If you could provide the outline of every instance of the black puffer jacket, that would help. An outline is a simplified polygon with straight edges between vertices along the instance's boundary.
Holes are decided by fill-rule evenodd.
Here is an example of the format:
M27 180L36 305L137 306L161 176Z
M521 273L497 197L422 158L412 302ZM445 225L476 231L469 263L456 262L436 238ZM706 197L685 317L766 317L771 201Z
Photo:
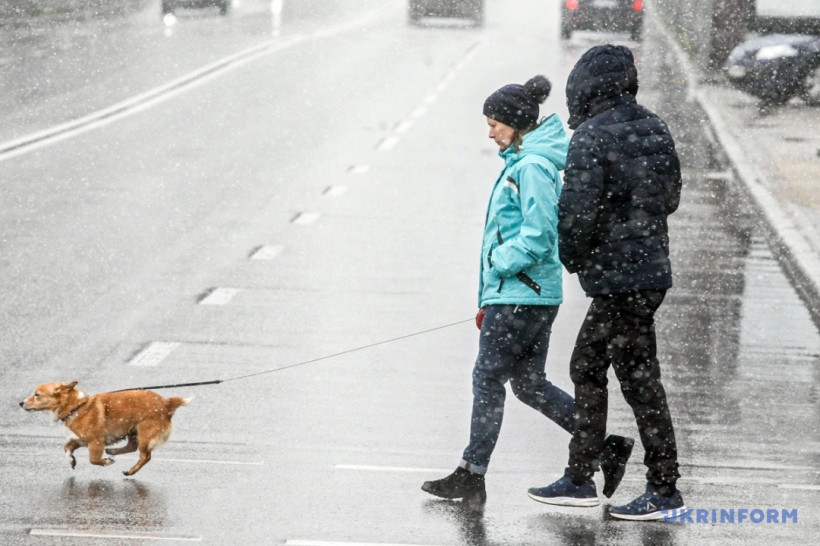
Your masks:
M673 140L665 123L652 112L636 103L638 79L631 50L623 46L595 46L583 55L569 76L566 92L570 115L569 126L575 131L570 143L563 190L559 202L559 252L561 261L570 273L578 273L581 285L589 297L648 289L665 289L672 286L667 225L667 216L678 208L681 187L680 166Z

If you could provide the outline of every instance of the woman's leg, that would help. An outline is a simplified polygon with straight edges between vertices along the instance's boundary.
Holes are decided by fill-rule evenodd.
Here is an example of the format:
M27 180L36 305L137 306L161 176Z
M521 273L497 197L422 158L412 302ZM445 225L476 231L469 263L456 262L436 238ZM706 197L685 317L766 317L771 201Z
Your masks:
M530 317L529 322L539 326L535 336L514 365L511 385L513 392L518 399L543 414L572 435L574 429L574 401L572 396L547 380L545 372L545 365L549 347L552 325L558 311L558 306L529 306L524 310Z

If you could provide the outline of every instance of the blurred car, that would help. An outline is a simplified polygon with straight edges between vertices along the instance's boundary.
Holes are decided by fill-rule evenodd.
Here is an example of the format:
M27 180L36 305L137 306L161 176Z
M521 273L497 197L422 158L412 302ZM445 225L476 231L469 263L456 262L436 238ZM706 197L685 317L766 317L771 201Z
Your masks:
M464 18L472 20L473 24L477 26L483 25L484 11L484 4L483 0L409 0L408 7L408 13L410 22L414 24L419 24L424 17L443 17Z
M770 104L781 104L798 95L809 104L820 105L820 36L812 35L782 34L772 34L748 40L735 48L728 58L725 69L728 80L735 87Z
M561 38L570 39L574 31L584 30L614 32L628 32L633 40L640 40L642 35L643 13L643 0L562 0L561 21Z
M177 8L190 8L213 7L218 7L220 14L225 15L229 13L232 4L232 0L162 0L162 14L164 15L174 13Z

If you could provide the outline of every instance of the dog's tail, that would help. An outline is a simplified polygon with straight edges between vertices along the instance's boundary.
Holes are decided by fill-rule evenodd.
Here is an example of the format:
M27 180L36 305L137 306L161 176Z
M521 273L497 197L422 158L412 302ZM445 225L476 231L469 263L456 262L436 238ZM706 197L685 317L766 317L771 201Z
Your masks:
M195 397L186 398L176 397L171 397L164 400L170 417L172 416L179 407L189 404Z

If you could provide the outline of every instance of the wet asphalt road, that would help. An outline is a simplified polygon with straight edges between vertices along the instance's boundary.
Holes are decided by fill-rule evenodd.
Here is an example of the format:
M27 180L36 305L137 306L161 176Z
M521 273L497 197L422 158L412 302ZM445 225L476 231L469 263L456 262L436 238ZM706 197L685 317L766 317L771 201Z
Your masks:
M0 160L2 262L0 351L4 392L0 416L0 542L7 544L127 544L160 540L222 544L727 544L810 543L820 532L818 517L818 332L769 251L764 236L702 127L703 116L685 100L684 80L658 29L649 28L643 44L583 33L561 44L554 9L529 0L489 3L485 29L406 27L403 2L308 2L284 12L280 28L265 3L245 0L228 19L207 11L184 12L169 31L153 9L128 18L31 29L3 47L0 142L10 142L126 100L243 51L240 63L126 116L21 155ZM476 264L488 188L500 166L480 115L480 102L497 86L544 71L555 84L546 108L566 117L560 90L576 57L603 38L634 46L641 76L640 99L666 118L679 144L685 171L683 203L670 223L676 283L658 317L663 373L676 428L684 478L679 482L689 507L712 513L740 509L797 513L797 522L640 524L609 521L602 508L569 509L541 506L526 498L526 487L549 483L563 471L568 437L510 397L504 428L488 477L488 504L481 512L425 496L418 485L453 470L467 437L475 328L467 323L274 373L273 369L468 319L475 309ZM77 379L87 391L226 378L221 386L180 388L162 393L197 397L175 415L175 434L141 473L125 480L119 472L133 460L124 455L110 468L91 467L82 449L73 473L62 457L63 432L17 407L38 382ZM569 390L566 366L586 302L574 278L566 277L567 296L556 323L547 371L552 380ZM626 502L643 490L642 450L637 446L623 484L610 503ZM630 410L615 392L611 397L610 430L637 435ZM524 22L510 10L527 8L535 15Z

